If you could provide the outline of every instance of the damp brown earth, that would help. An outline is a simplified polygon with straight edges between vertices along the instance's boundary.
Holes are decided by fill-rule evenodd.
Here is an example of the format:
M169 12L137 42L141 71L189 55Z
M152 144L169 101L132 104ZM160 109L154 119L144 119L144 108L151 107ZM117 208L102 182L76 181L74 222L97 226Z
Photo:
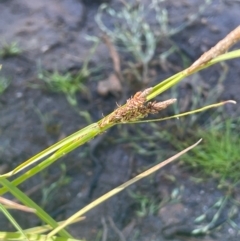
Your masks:
M2 67L1 76L11 80L11 84L0 97L0 165L2 173L12 169L25 160L54 143L88 124L86 113L95 122L113 110L116 102L120 102L124 96L112 92L103 96L97 90L98 81L108 78L113 71L113 65L107 46L101 42L90 62L90 67L97 70L92 77L91 74L84 83L88 90L88 94L77 94L78 110L71 107L63 94L50 92L45 88L32 88L38 84L43 85L38 75L41 69L49 71L57 70L61 73L78 71L87 57L92 44L85 36L100 36L101 33L94 19L101 1L57 0L7 1L1 0L0 5L0 39L2 46L16 41L22 50L21 54L0 59ZM210 208L225 196L224 190L217 188L218 183L211 178L199 183L196 175L176 162L137 184L136 184L87 213L85 220L71 226L69 230L74 237L89 240L141 240L145 241L184 240L193 241L197 240L214 241L239 240L240 219L237 206L232 219L239 229L233 228L228 219L228 213L232 207L231 203L226 203L217 220L209 229L208 233L191 234L201 227L209 225L214 218L218 209ZM41 204L54 219L63 220L101 195L128 180L141 171L172 154L173 152L161 155L161 151L146 155L137 153L134 143L144 147L147 141L146 137L151 131L146 124L142 126L126 126L115 128L63 158L42 174L34 177L20 187L34 200ZM212 2L197 20L176 35L172 36L171 40L192 62L205 51L210 48L240 23L240 2L232 0L217 1ZM172 26L185 21L196 11L202 0L186 0L184 1L170 1L167 5ZM240 101L239 92L240 60L232 60L226 63L228 70L221 98ZM179 58L174 56L169 60L171 68L158 67L154 72L155 80L147 85L152 85L183 68ZM200 73L197 77L212 88L222 74L222 67L218 65ZM34 216L13 212L15 218L24 229L42 224ZM2 214L0 220L0 231L14 230ZM127 98L140 88L127 84L123 87ZM228 113L236 115L240 112L239 105L225 109ZM195 220L206 213L205 221L200 225ZM58 183L58 188L51 191L49 187L52 182ZM235 188L235 198L240 202L239 188ZM119 8L119 1L109 1L113 7ZM62 176L66 182L56 182ZM164 144L159 141L159 150ZM164 41L159 48L164 48Z

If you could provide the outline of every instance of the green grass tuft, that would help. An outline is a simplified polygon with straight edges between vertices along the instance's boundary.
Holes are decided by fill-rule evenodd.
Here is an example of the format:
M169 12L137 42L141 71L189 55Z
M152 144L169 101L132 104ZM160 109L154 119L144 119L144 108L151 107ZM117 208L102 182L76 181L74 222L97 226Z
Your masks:
M4 77L0 76L0 94L1 94L7 89L10 84L10 80Z
M240 179L240 146L239 131L237 127L232 120L226 120L220 128L211 128L207 131L203 129L198 129L195 133L196 136L204 138L202 144L197 148L192 151L191 154L187 154L182 157L182 162L183 161L195 168L202 171L208 175L212 175L219 178L224 179L229 179L233 181L236 181ZM184 144L179 140L172 144L179 148L189 144L188 140Z
M22 53L22 49L19 47L17 42L11 42L13 43L3 45L3 46L0 50L0 56L3 58L5 58L18 55Z
M56 92L64 93L69 103L73 106L77 106L77 101L76 94L79 92L87 92L87 88L86 87L83 83L88 75L84 75L81 71L75 76L68 72L64 74L62 74L57 71L53 72L53 73L44 71L46 72L39 73L39 79L43 80L47 85L47 86L51 91Z

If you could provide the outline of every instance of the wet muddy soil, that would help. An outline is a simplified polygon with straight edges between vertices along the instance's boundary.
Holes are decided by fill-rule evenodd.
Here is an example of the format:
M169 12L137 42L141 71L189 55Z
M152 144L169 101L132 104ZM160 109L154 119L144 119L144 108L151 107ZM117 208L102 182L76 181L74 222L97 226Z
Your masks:
M11 80L11 84L0 97L0 165L2 173L9 171L25 160L54 143L88 124L89 115L92 121L97 121L115 108L115 104L126 97L111 93L105 96L100 95L97 90L98 81L107 78L114 70L109 50L104 43L100 44L90 62L90 67L98 70L94 74L89 76L84 84L89 91L88 95L81 93L77 95L78 108L72 108L62 93L54 93L40 86L45 86L38 77L41 69L49 71L57 70L61 73L78 71L82 66L93 43L86 40L85 35L100 36L101 32L94 20L100 1L61 0L26 1L2 0L0 4L0 39L1 45L17 42L22 51L19 55L4 58L0 58L1 69L0 76ZM218 181L209 179L200 182L197 175L176 162L152 176L132 186L86 214L85 220L71 226L69 230L74 237L86 240L118 240L161 241L168 240L177 241L184 240L193 241L197 240L214 241L239 240L240 235L239 230L240 224L239 207L226 197L226 189L218 189ZM46 171L20 186L30 197L41 205L57 220L63 220L101 195L128 180L139 172L173 154L162 152L160 147L165 145L158 140L159 151L154 150L149 155L136 149L147 144L146 136L150 134L151 130L148 125L122 126L115 128L63 158ZM218 1L211 3L198 19L176 35L172 36L171 40L191 62L221 39L240 23L240 2L232 0ZM185 0L183 1L169 1L166 6L169 13L171 26L176 26L180 22L186 21L190 15L196 12L201 0ZM239 102L240 98L239 92L240 60L233 60L226 63L228 70L221 99L234 99ZM183 68L183 62L179 56L173 56L169 59L170 69L159 65L155 73L155 79L147 85L151 86L170 75ZM218 65L200 73L199 77L213 88L222 73L222 67ZM40 224L35 217L16 212L14 216L25 229ZM126 83L123 87L127 97L142 88ZM0 230L14 230L1 214L0 219ZM225 108L228 113L236 115L240 112L239 106ZM51 190L46 197L51 182L58 182L57 189ZM234 199L240 202L239 187L234 190ZM119 8L119 1L110 1L113 7ZM196 223L197 218L204 214L206 218ZM167 43L162 42L159 48L163 48ZM143 132L147 134L139 137L138 133ZM198 231L207 226L207 231ZM61 176L65 181L58 181ZM231 222L228 216L232 213ZM234 228L233 222L239 228ZM33 88L37 84L38 88Z

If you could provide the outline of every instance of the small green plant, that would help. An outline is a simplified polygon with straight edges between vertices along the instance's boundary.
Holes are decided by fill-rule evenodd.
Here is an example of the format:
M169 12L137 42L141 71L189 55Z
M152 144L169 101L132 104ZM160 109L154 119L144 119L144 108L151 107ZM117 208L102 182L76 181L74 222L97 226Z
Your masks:
M207 129L199 128L193 136L202 136L204 141L197 151L193 150L190 155L187 154L181 159L189 165L200 170L209 175L212 175L221 179L229 179L235 182L240 179L240 165L239 167L240 155L239 120L236 122L230 119L229 119L216 126L211 126ZM190 143L186 140L178 140L173 142L173 145L179 148Z
M68 73L62 74L57 71L56 71L52 73L45 71L38 74L39 79L43 80L47 85L47 86L51 91L56 92L64 93L69 103L73 106L77 106L77 101L76 96L77 92L87 92L87 88L86 87L83 83L85 80L87 76L80 72L75 76L74 76L70 73Z
M138 207L136 212L137 216L142 217L144 217L148 215L152 215L156 214L156 213L159 209L161 203L156 200L152 197L147 196L149 195L143 195L145 194L130 192L129 190L129 195L135 200Z
M145 6L141 3L136 3L136 4L124 2L123 6L118 12L106 4L102 4L99 9L98 13L96 16L96 21L99 27L103 32L109 36L112 42L117 46L119 50L129 53L133 59L134 63L141 63L143 67L143 73L141 77L138 72L134 71L133 72L139 81L147 81L148 71L148 63L153 57L155 53L157 43L157 39L154 30L150 26L150 24L146 21L146 17L152 12L160 22L160 29L165 32L167 29L167 13L165 9L162 10L156 6L158 6L158 1L153 1L147 6ZM104 11L112 17L112 22L114 25L113 30L106 26L103 20ZM130 66L132 65L130 62Z
M88 67L90 60L93 54L94 54L99 43L99 41L95 39L93 46L90 50L88 56L83 63L83 65L81 69L76 73L78 74L74 74L67 72L62 74L57 71L51 72L47 71L43 71L41 70L38 75L38 78L46 83L48 87L51 91L56 92L64 93L66 97L69 104L76 108L77 104L77 100L76 95L79 92L85 93L85 94L89 95L89 92L87 88L84 84L84 82L89 75L90 77L90 75L92 71ZM41 86L37 85L31 86L33 87L38 88Z
M3 58L5 58L18 55L22 53L22 49L19 46L17 42L13 42L9 44L4 44L0 51L0 56Z
M0 76L0 94L1 94L7 89L10 84L10 80L4 77Z
M145 4L140 1L134 1L129 3L128 1L121 1L122 5L121 9L115 10L105 3L101 5L95 18L99 27L111 40L118 48L121 51L129 53L133 59L135 63L141 63L143 68L142 75L141 77L133 67L133 72L139 81L146 81L148 76L148 65L156 53L156 47L160 40L164 38L168 38L182 30L194 20L203 12L207 5L211 3L211 0L205 0L199 7L199 12L193 15L190 22L184 23L175 28L171 28L169 24L168 12L166 8L161 5L165 0L151 0ZM107 22L104 21L105 15L109 15L111 17L111 21L107 20ZM147 19L154 19L154 23L150 23ZM164 53L160 55L161 59L165 53ZM129 62L130 67L134 65Z
M146 10L142 4L138 4L135 8L132 4L125 3L120 11L116 11L108 6L107 4L103 4L100 6L98 14L96 16L96 20L100 29L109 36L114 43L122 44L124 48L120 49L131 54L136 62L142 63L146 68L148 63L152 58L154 54L156 46L156 40L153 32L149 25L145 20L146 14ZM112 17L113 21L116 19L113 31L106 27L102 20L102 16L104 9Z
M217 228L226 220L219 222L224 209L229 201L230 197L228 196L225 197L221 197L213 206L208 209L202 214L195 219L194 222L198 227L191 231L191 235L203 235L208 233L212 230ZM228 213L228 219L231 220L231 211L229 212ZM211 219L209 217L211 212L214 213L214 214ZM232 207L231 210L233 210Z

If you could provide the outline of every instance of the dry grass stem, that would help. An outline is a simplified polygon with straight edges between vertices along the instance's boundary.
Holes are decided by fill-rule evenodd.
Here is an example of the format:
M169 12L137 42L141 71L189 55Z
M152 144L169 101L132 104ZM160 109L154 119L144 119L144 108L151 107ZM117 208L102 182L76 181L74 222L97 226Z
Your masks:
M137 92L134 96L129 99L128 99L126 104L122 106L118 106L118 108L111 114L103 119L102 120L99 124L100 128L102 128L107 125L109 124L126 123L132 122L143 118L148 116L150 114L155 114L164 109L168 106L172 104L177 100L175 99L171 99L161 102L157 102L155 101L146 103L146 98L148 95L152 90L152 88L148 88L141 92Z
M30 208L26 206L19 204L10 200L6 199L2 197L0 197L0 203L7 206L8 208L20 210L25 212L29 212L33 213L37 211L36 210L32 208Z
M129 186L146 177L152 174L161 168L180 157L182 155L198 145L201 141L200 139L198 142L191 146L185 149L166 160L158 164L143 172L131 179L117 187L108 192L87 205L83 208L77 212L75 213L69 218L65 221L65 223L51 231L47 236L48 239L70 224L77 218L82 216L84 214L113 196L127 188Z
M108 229L106 221L104 217L102 217L101 220L101 222L103 226L103 228L102 241L107 241L108 233Z
M109 222L112 228L116 233L119 237L119 241L126 241L126 239L123 234L118 228L111 217L108 217Z
M220 41L213 47L208 51L206 52L196 61L187 69L185 70L187 74L194 72L197 69L214 58L228 51L228 49L238 42L240 39L240 24L239 26L229 33L225 38Z
M103 35L102 40L103 38L103 40L107 46L109 50L111 58L112 58L114 70L117 76L120 80L121 82L123 79L121 71L121 64L120 57L115 47L108 36L107 35Z

